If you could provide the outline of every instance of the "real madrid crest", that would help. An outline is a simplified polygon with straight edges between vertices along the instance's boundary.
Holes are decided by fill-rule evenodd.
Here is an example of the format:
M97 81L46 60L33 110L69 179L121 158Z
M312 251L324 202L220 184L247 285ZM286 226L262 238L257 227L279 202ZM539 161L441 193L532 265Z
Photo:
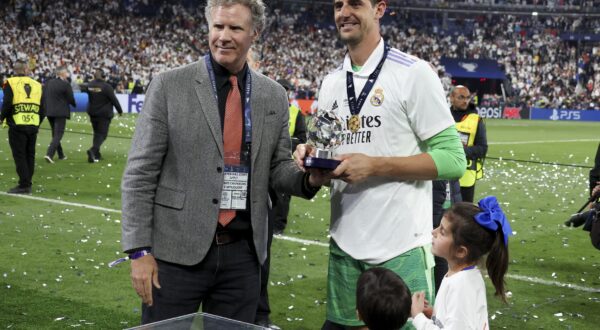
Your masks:
M373 94L371 98L370 97L370 102L372 105L377 107L382 105L384 98L383 88L379 88L381 87L375 89Z

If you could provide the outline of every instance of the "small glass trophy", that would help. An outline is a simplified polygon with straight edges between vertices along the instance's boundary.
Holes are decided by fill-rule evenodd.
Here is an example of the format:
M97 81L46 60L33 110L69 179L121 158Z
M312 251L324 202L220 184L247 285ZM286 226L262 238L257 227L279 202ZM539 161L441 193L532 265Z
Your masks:
M334 169L339 165L340 161L333 159L333 149L340 145L341 141L341 133L343 129L342 120L332 111L328 111L319 109L317 113L311 116L307 124L308 138L308 144L316 148L315 155L306 157L304 161L305 168Z

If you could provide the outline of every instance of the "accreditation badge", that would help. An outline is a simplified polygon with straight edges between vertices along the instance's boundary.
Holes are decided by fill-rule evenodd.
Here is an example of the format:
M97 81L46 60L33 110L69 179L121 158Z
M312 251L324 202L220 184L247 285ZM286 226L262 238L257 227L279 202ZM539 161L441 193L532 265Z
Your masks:
M224 180L221 200L220 209L237 210L246 210L247 198L249 175L249 166L233 165L225 165L224 176Z
M469 133L461 132L459 130L458 134L462 144L464 145L462 146L467 146L470 135Z

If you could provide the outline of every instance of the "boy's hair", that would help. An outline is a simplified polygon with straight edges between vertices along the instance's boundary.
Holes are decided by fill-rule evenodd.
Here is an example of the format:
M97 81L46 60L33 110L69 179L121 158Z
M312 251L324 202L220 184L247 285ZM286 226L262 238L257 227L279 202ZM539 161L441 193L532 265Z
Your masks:
M446 213L446 217L450 224L450 228L453 238L453 249L455 250L462 246L466 247L468 251L467 255L460 262L466 264L478 262L484 255L488 254L486 261L486 268L489 276L495 288L495 295L500 297L506 303L504 275L506 274L508 266L508 249L504 243L503 233L501 229L495 232L485 228L478 224L475 219L476 215L481 212L481 209L472 203L460 202L453 205Z
M360 317L370 330L396 330L401 328L406 322L410 315L411 305L411 292L402 279L396 274L390 270L380 267L376 267L367 270L361 274L357 282L356 301L356 306Z

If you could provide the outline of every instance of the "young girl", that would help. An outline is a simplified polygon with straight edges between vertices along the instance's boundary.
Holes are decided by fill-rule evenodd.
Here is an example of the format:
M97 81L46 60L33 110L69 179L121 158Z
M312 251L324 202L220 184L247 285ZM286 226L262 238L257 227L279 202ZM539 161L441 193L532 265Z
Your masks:
M481 200L478 207L470 203L457 203L446 212L439 227L432 231L433 236L432 253L447 260L449 269L436 296L432 319L425 317L426 303L423 292L415 293L412 298L411 316L416 329L468 329L485 330L489 329L485 285L480 271L476 266L487 253L486 267L488 274L495 288L495 295L506 302L504 277L508 267L508 236L513 234L509 224L495 197L491 195Z

